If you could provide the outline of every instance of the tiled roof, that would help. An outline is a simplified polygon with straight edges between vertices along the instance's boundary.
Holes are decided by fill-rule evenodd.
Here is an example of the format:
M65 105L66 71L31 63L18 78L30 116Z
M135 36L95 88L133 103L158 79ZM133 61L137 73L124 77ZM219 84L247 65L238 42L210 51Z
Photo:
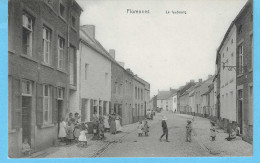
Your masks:
M170 91L159 91L157 96L157 100L165 100L169 98L172 94L172 92Z

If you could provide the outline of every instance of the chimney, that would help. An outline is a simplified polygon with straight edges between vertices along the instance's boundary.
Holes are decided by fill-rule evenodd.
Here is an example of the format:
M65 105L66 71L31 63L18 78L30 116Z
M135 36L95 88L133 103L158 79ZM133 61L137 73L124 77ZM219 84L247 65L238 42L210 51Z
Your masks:
M109 49L109 53L111 57L115 59L115 50L113 49Z
M212 75L208 75L208 79L212 77Z
M90 35L90 37L95 39L95 25L85 25L81 26L81 29L85 32L86 32L89 37Z
M192 83L196 82L194 80L190 80L191 84Z
M125 63L123 62L118 62L120 66L121 65L124 69Z
M202 79L199 79L199 83L202 83Z

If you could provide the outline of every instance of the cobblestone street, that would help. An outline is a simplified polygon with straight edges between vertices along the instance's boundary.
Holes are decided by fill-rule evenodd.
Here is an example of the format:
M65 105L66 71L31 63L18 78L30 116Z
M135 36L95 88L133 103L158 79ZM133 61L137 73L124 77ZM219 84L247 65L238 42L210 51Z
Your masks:
M193 118L189 115L181 114L175 114L167 112L157 113L153 121L149 121L150 129L149 137L137 137L137 124L133 124L124 126L123 132L115 135L106 134L106 141L94 141L90 140L87 148L80 148L75 144L68 146L53 147L39 153L35 153L32 157L57 158L80 157L204 157L227 156L252 156L252 145L244 141L239 137L235 140L229 142L224 139L228 136L222 129L218 129L216 141L214 142L210 141L210 124L208 119L199 117L195 117L193 124L193 128L194 130L191 143L185 142L185 130L186 120ZM168 143L164 141L160 142L159 139L162 133L161 124L161 119L164 114L169 119L167 120L169 132L169 142ZM89 139L92 137L89 134Z

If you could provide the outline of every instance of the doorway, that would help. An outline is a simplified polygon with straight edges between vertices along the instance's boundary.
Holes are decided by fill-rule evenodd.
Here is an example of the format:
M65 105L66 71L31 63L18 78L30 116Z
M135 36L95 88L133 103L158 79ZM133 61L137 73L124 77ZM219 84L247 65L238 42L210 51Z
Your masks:
M22 140L23 142L26 137L28 140L28 142L31 146L31 104L32 100L30 96L22 96Z
M243 92L242 90L238 90L238 109L237 107L238 111L237 109L238 116L237 121L238 121L238 125L240 128L240 134L243 134Z
M63 104L63 100L57 100L57 104L58 116L58 134L59 132L60 126L60 122L62 118Z

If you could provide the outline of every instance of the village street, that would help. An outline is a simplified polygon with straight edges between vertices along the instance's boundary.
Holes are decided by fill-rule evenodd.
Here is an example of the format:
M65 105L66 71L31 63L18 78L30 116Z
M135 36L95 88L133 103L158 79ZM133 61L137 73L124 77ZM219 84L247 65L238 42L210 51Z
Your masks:
M194 130L191 143L185 142L185 134L186 130L185 127L187 119L192 119L191 115L178 114L174 114L170 112L165 112L161 113L157 113L154 120L149 121L150 129L149 137L137 137L137 124L133 124L124 126L123 132L115 135L106 134L107 139L104 141L88 141L88 148L80 148L75 144L67 146L52 147L44 151L32 155L32 157L39 158L51 158L92 157L204 157L227 156L252 156L252 145L244 141L239 137L235 140L229 142L225 140L227 133L220 129L218 129L217 137L215 142L210 142L210 124L208 119L199 117L195 117L193 123L193 128ZM165 137L161 143L158 138L162 135L161 119L164 114L168 118L167 122L169 131L169 142L165 142ZM90 140L93 135L89 135Z

